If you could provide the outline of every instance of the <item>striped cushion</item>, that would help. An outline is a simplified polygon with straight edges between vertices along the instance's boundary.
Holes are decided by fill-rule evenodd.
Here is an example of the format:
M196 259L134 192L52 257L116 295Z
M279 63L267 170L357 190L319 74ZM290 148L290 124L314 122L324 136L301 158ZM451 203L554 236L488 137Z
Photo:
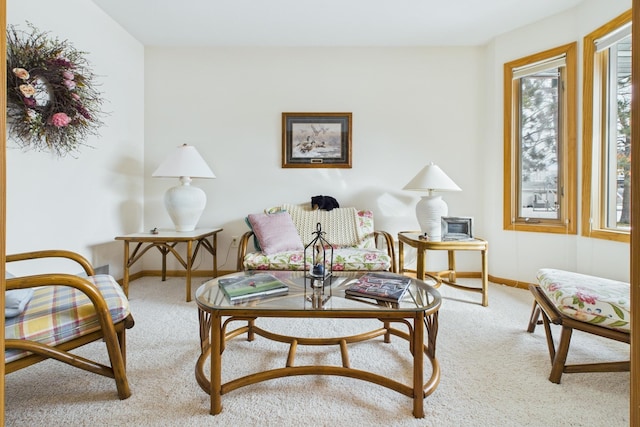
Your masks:
M280 209L289 212L296 228L305 246L314 238L318 223L322 224L322 230L325 234L323 237L336 248L341 247L356 247L364 237L359 227L358 214L355 208L338 208L328 211L318 209L314 210L308 205L301 205L283 204Z
M34 295L23 313L18 316L5 319L5 338L9 339L13 338L30 340L53 346L69 341L88 332L99 329L99 321L92 304L88 297L74 288L66 286L48 286L35 289ZM128 301L119 284L109 275L97 275L86 278L91 282L96 285L102 294L109 309L114 324L126 318L130 313ZM18 350L6 350L5 355L5 363L13 361L29 353Z

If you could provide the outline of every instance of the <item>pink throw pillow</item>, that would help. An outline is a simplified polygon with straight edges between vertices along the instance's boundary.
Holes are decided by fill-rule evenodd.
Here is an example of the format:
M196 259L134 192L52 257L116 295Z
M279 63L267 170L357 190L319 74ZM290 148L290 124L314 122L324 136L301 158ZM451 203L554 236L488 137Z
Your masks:
M282 212L271 214L252 214L248 215L248 219L261 247L262 252L267 255L288 251L303 250L304 247L289 213L287 212Z

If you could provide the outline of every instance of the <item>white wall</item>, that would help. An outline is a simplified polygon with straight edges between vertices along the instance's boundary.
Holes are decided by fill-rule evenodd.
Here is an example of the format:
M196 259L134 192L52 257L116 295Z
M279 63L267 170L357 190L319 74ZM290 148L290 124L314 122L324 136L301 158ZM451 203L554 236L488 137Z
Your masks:
M122 242L113 241L116 236L142 227L143 194L144 92L144 48L92 2L81 0L34 1L26 2L7 0L7 24L27 30L25 21L29 21L42 31L50 32L51 37L69 41L80 51L88 52L87 57L105 100L104 109L108 114L103 120L105 125L100 131L100 136L91 138L85 143L93 148L83 147L77 157L57 158L47 153L19 150L8 134L7 167L7 214L6 237L7 253L46 249L69 249L85 255L95 266L110 265L110 273L122 278Z
M483 197L480 124L481 48L177 48L147 47L145 65L145 228L171 228L172 224L162 205L163 192L178 180L151 178L151 174L172 148L185 142L195 145L216 174L217 179L193 181L208 194L208 204L199 225L224 227L219 240L219 264L222 269L235 269L235 249L229 250L230 238L248 230L244 222L246 215L283 202L306 203L313 195L324 194L336 197L342 206L355 206L374 210L376 227L394 233L418 228L414 207L421 194L401 189L428 161L434 161L462 188L464 192L444 194L452 215L481 216L479 208ZM281 169L281 112L353 112L353 167L349 169ZM159 257L146 257L145 268L158 268ZM479 270L479 256L468 269ZM483 235L483 222L478 225L477 234ZM458 263L465 269L463 258Z
M502 231L502 63L575 40L581 42L584 35L632 6L630 0L586 0L575 9L499 37L486 46L463 48L179 48L143 47L91 2L76 0L21 2L7 1L8 24L24 24L25 19L86 51L105 92L107 116L100 137L90 139L78 158L56 159L47 154L14 150L9 139L7 182L7 252L51 248L77 249L97 265L109 264L113 275L122 276L122 244L113 240L116 235L172 225L161 203L164 190L174 184L172 180L149 177L171 148L186 142L196 145L218 177L194 182L208 193L209 203L199 225L225 227L219 241L220 269L234 269L235 249L229 251L230 238L245 232L244 216L282 202L306 202L315 194L328 194L347 204L374 210L377 227L393 233L418 227L413 211L419 195L401 189L429 160L438 163L464 191L445 194L452 215L475 216L475 233L490 240L490 272L493 276L530 282L539 266L552 266L628 280L629 252L627 244L570 236ZM281 112L353 112L353 169L281 169ZM461 270L477 270L477 254L463 254L457 262ZM159 255L144 258L143 268L159 268ZM428 267L435 268L445 259L432 253Z
M484 215L487 238L490 242L490 274L499 277L530 282L535 281L535 273L539 267L560 268L629 281L629 244L586 238L576 235L562 235L539 233L506 231L502 230L503 138L502 132L503 126L503 63L578 40L579 92L578 104L579 108L578 143L579 160L582 158L581 106L582 82L582 40L584 36L631 7L631 0L586 0L574 9L496 38L485 48L487 97L484 110L487 124L482 144L485 153L484 162L485 197ZM579 209L581 205L581 194L578 193ZM581 177L579 177L579 193L581 188Z

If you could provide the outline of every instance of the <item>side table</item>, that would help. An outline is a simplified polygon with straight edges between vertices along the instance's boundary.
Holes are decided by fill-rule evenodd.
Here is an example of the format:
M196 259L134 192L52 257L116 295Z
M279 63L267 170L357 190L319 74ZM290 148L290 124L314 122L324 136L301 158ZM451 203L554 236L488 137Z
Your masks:
M124 241L124 266L123 289L128 297L129 269L151 248L157 248L162 255L162 280L166 281L166 255L171 252L186 270L186 302L191 301L191 281L193 261L201 247L207 250L213 257L213 276L217 278L217 233L221 232L223 228L204 228L186 232L180 232L169 230L161 230L156 234L148 232L130 234L116 237L115 239ZM186 243L186 261L175 248L181 242ZM130 252L130 243L136 243L134 250Z
M417 278L423 280L426 275L430 276L437 281L437 288L442 283L462 290L481 293L482 295L482 306L488 306L488 241L479 238L475 238L470 240L448 241L431 241L419 238L421 232L406 232L398 232L399 272L401 274L405 271L413 271L405 269L404 264L404 243L416 249L417 253L416 274ZM455 251L481 251L481 274L482 288L473 287L458 283L456 278ZM428 250L444 250L448 251L448 270L438 272L434 275L426 274L425 269L426 265L425 260L425 252Z

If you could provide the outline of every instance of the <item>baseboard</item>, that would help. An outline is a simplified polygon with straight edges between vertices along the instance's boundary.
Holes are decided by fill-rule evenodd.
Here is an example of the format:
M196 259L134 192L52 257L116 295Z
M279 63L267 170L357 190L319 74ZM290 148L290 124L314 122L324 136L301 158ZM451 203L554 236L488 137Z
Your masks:
M528 290L531 283L514 280L496 277L496 276L489 275L489 281L493 283L500 284L507 286L525 290Z

